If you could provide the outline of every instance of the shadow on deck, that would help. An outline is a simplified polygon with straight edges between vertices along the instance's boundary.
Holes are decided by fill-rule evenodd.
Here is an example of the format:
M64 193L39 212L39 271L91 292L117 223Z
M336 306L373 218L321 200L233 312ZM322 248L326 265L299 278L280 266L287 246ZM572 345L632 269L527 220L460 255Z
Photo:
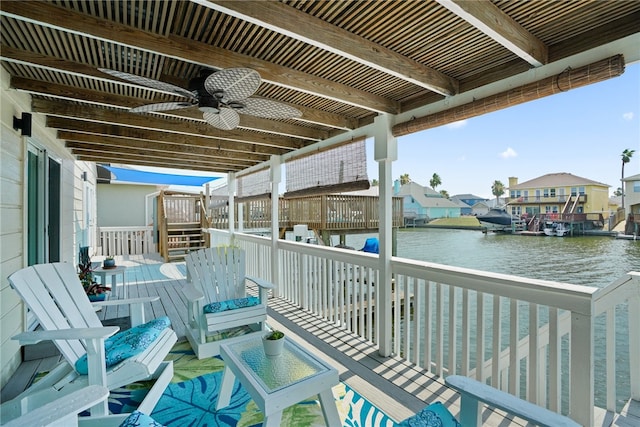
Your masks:
M295 341L332 365L338 370L341 380L360 393L395 420L401 420L417 412L430 403L441 400L455 416L459 411L459 395L444 384L444 380L398 357L380 357L375 345L313 315L282 299L272 298L269 302L269 324L273 327L283 330ZM180 341L185 341L186 303L180 289L185 282L186 269L183 263L164 263L159 254L131 255L117 260L118 264L127 266L127 285L130 298L141 296L160 296L160 300L145 307L148 319L165 315L169 316ZM59 361L59 357L51 354L52 346L41 346L38 354L32 350L9 382L2 390L2 401L9 400L23 390L37 372L49 369ZM624 413L617 417L617 422L602 419L595 425L640 425L640 403L632 401ZM501 411L484 410L484 426L524 426L526 422L508 419ZM128 313L126 306L122 308L109 308L99 311L99 317L106 323L120 325Z

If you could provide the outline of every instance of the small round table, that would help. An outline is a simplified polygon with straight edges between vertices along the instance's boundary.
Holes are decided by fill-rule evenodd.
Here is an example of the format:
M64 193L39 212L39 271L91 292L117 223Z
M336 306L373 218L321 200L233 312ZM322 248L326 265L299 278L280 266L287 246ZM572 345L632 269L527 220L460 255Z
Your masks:
M122 275L123 298L127 298L128 294L126 286L125 275L126 266L116 266L112 268L105 268L101 266L93 271L94 275L100 277L100 281L101 285L106 286L106 281L107 277L111 276L111 291L114 298L118 298L117 283L117 279L118 275Z

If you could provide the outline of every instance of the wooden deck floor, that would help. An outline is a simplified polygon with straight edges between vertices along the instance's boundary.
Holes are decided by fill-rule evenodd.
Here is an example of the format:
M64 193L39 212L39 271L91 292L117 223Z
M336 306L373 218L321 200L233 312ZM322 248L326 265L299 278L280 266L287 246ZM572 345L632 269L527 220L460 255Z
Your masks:
M459 410L459 396L444 385L443 380L398 358L393 357L387 358L380 357L374 345L316 317L281 299L273 298L269 301L269 324L283 330L293 339L338 369L341 380L356 390L394 419L399 421L417 412L429 403L439 400L445 404L455 416ZM185 263L165 264L158 254L143 256L133 256L117 260L118 264L130 267L127 276L129 297L159 295L161 300L147 307L149 318L168 315L180 340L185 340L186 302L180 290L184 283ZM1 401L8 400L22 391L36 372L48 369L60 359L56 356L48 357L30 351L29 360L25 360L11 380L2 390ZM628 410L614 420L601 414L601 420L595 425L602 426L616 425L623 426L640 425L640 404L633 401ZM483 416L486 426L519 426L528 424L519 420L506 419L502 413L485 410ZM126 308L108 308L98 312L101 319L107 323L129 315ZM46 345L41 351L47 351Z

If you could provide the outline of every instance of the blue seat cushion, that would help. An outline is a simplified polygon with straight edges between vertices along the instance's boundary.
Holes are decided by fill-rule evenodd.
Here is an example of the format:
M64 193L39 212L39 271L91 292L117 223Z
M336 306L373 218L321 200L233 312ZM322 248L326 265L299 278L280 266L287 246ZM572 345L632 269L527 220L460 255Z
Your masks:
M234 299L211 303L204 306L203 311L205 313L217 313L240 308L244 308L259 305L260 303L260 298L253 296L249 296L251 297L246 297Z
M119 427L165 427L159 423L149 416L137 410L133 412L121 423Z
M161 332L170 326L170 321L167 315L141 325L133 327L125 331L121 331L105 340L105 346L106 368L110 367L126 359L136 355L144 351L151 343L157 339ZM88 366L87 355L85 354L75 362L75 367L76 371L81 374L88 374Z
M397 425L397 427L461 427L460 423L452 415L441 402L434 402L423 409L418 413L411 417L406 419Z

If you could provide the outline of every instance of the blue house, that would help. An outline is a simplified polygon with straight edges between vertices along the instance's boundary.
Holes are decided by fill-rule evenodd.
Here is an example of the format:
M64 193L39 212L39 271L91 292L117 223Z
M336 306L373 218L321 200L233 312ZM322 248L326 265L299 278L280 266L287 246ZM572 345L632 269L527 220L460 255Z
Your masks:
M445 198L439 193L431 188L425 187L413 182L400 186L399 180L394 182L394 196L403 197L403 208L405 220L405 224L422 225L433 219L440 218L447 218L460 217L461 213L461 209L459 205Z
M461 206L461 215L473 215L474 213L473 207L478 203L483 202L487 202L488 199L470 194L459 194L451 197L450 200L457 203Z

